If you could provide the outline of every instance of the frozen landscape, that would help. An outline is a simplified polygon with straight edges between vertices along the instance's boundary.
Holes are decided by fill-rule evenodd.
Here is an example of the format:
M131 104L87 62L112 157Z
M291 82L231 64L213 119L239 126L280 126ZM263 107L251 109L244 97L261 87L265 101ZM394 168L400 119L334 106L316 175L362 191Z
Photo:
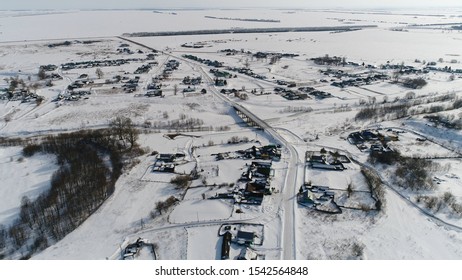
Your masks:
M0 259L89 260L149 259L170 260L251 259L275 260L414 259L462 259L462 10L374 10L230 9L226 10L170 10L0 11Z

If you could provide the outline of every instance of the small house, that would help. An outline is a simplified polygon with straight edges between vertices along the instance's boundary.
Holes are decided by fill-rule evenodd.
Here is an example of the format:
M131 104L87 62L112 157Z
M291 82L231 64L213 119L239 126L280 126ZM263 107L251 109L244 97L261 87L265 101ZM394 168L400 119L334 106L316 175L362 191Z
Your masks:
M242 231L238 231L237 234L236 238L236 242L240 244L250 245L253 244L255 236L255 233L251 232Z

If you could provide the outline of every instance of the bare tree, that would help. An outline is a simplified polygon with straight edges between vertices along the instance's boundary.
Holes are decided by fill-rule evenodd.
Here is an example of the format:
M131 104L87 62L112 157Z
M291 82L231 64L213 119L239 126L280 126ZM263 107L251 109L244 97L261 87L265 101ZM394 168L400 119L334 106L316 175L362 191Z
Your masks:
M110 127L114 136L118 138L118 140L124 141L124 146L127 141L130 145L130 149L131 149L136 145L136 141L138 140L139 133L138 129L136 129L131 119L127 117L119 116L118 116L110 122Z
M96 75L97 75L98 79L100 79L104 77L104 74L101 68L97 68L95 71Z
M37 89L41 86L37 83L32 83L30 86L30 87L34 92L35 94L37 90Z
M178 85L176 84L174 84L173 89L174 95L177 95L178 91Z
M42 80L46 79L46 75L47 77L45 70L42 68L40 68L38 72L38 74L37 74L39 79Z
M392 78L394 82L398 82L400 77L401 77L402 74L401 71L397 70L398 71L394 71L392 75Z
M164 211L165 206L165 202L161 201L158 201L156 204L155 209L160 213L158 214L162 214L163 209Z
M249 68L250 64L249 60L250 59L246 58L244 65L246 68Z

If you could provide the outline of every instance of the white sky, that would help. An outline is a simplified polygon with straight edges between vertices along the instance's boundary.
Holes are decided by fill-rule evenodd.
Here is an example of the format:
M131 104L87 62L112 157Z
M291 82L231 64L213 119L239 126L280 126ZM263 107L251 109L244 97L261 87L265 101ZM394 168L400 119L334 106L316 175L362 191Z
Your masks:
M371 8L416 7L420 8L431 7L435 7L462 6L462 0L166 0L68 0L0 0L0 10L17 9L22 9L26 10L31 9L121 9L154 8L240 8L253 7L306 8Z

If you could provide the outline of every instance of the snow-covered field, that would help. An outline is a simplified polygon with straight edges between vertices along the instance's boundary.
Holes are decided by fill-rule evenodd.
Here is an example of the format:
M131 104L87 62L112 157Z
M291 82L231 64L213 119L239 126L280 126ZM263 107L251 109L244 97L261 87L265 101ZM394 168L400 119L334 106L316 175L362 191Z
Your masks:
M0 150L0 176L1 180L0 189L0 197L4 198L0 204L0 224L9 225L12 223L19 213L19 209L23 196L33 201L42 193L50 188L50 179L53 172L57 170L56 160L54 156L39 154L32 157L26 158L22 155L22 147L2 147Z
M377 13L344 11L224 10L156 12L148 11L72 11L35 14L26 12L0 12L0 88L8 88L9 78L19 77L28 84L39 83L35 93L44 97L42 104L0 99L0 137L30 137L85 129L104 128L116 116L129 116L142 131L139 142L149 152L185 154L185 162L176 167L177 174L151 172L156 158L147 154L138 158L139 162L117 180L115 193L77 229L33 258L42 259L120 259L120 248L141 237L156 243L158 259L220 259L221 240L217 234L219 227L227 222L257 222L264 225L264 243L255 249L267 259L283 259L291 249L297 259L462 259L462 233L460 217L444 213L430 213L455 226L444 226L389 189L386 193L387 206L382 213L346 210L341 215L328 215L312 211L296 204L294 194L304 182L334 188L346 206L357 206L357 201L366 201L358 192L348 199L341 196L351 182L355 191L369 191L358 163L347 164L347 170L340 172L305 169L305 151L337 150L362 163L367 162L367 154L345 140L349 133L368 128L403 130L399 140L389 145L404 155L436 159L442 165L451 164L446 170L432 174L438 179L437 189L424 195L441 195L449 190L462 204L461 131L432 126L419 114L395 120L390 118L355 121L356 114L367 105L391 105L404 103L410 96L421 103L411 108L418 110L435 105L448 106L461 97L462 75L438 71L420 74L429 84L421 89L410 89L389 81L377 81L361 86L340 88L330 84L342 78L319 72L326 69L364 77L383 72L391 76L394 70L381 70L380 65L409 65L419 69L426 66L423 62L435 62L438 67L462 68L461 31L441 28L411 28L411 24L444 24L456 21L457 12L441 11L437 16L426 13ZM53 156L39 155L22 159L21 147L0 147L0 224L9 225L18 214L22 195L32 199L48 189L51 176L57 168ZM282 160L273 164L274 178L270 181L275 193L264 198L261 206L233 205L231 200L210 200L206 198L230 191L252 160L238 158L216 161L216 154L234 152L270 144L282 144ZM153 60L145 60L151 50L119 37L124 33L238 28L328 26L352 26L356 24L378 26L358 31L334 33L328 32L202 35L198 36L136 37L128 39L160 51ZM134 59L120 66L102 66L103 77L98 77L94 67L52 71L64 78L48 86L36 76L41 65L97 60L104 61L117 59ZM213 67L182 58L185 53L234 67L247 67L267 79L258 79L238 73L222 87L214 87ZM323 99L310 95L305 100L289 100L274 92L278 80L293 82L299 87L312 87L331 94L330 98ZM169 60L177 60L181 65L162 81L162 97L145 97L144 93L154 77L161 75ZM88 78L94 82L82 88L92 93L77 101L56 100L72 82ZM244 107L275 130L263 131L247 126L230 105ZM188 173L197 167L203 177L193 181L186 192L176 188L169 182L175 175ZM309 59L326 55L342 57L358 65L319 66ZM117 76L131 79L140 76L136 92L124 93L121 82L107 82ZM290 53L298 56L281 58L276 63L251 56L257 52ZM155 211L156 201L166 201L171 195L181 200L162 214ZM186 76L203 78L194 93L182 92L188 87L181 82ZM275 19L281 22L251 22L204 18L208 16L236 18ZM173 124L187 120L199 123L203 129L175 128ZM153 61L157 62L147 73L133 74L137 68ZM246 94L247 98L221 94L221 89L236 90ZM429 99L451 93L454 99L433 103ZM442 112L460 118L461 108ZM197 49L183 47L184 43L205 45ZM68 46L47 46L67 40L72 43ZM234 137L247 140L236 144L227 143ZM241 249L233 245L230 253L236 257ZM132 53L118 51L125 43ZM227 55L224 49L237 49L236 54ZM293 248L287 248L288 238L293 239ZM294 215L294 224L285 218ZM392 175L383 174L392 183ZM421 193L403 194L413 197ZM416 141L424 136L428 141Z

